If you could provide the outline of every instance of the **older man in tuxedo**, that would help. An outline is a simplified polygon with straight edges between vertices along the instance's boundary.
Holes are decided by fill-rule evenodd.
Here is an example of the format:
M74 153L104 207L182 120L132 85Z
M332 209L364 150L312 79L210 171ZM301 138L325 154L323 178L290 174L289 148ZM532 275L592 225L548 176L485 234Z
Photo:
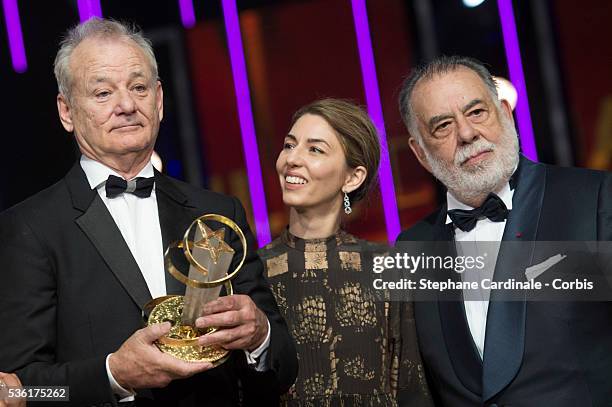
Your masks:
M431 215L399 235L398 241L429 241L446 242L454 249L464 241L476 246L483 241L502 242L495 259L494 280L525 280L524 270L538 258L539 241L585 241L612 240L612 176L608 173L572 168L560 168L533 162L519 154L518 139L510 106L505 100L499 100L493 78L481 63L466 57L441 57L415 70L405 81L400 96L400 109L410 134L410 146L417 160L445 186L447 191L443 205ZM460 294L456 301L449 301L449 297L414 303L419 342L431 387L439 405L452 406L608 406L612 397L612 323L612 303L567 301L561 302L503 301L493 292L489 300L473 301ZM508 241L523 241L522 251L514 254Z
M157 74L157 64L149 41L130 27L111 20L92 19L69 31L59 50L54 65L59 88L57 103L60 120L66 130L73 133L82 155L63 180L0 215L0 263L3 271L0 287L0 321L5 331L0 337L0 370L16 372L24 385L49 386L69 386L70 401L76 405L116 405L124 402L138 405L233 406L246 401L252 389L262 397L273 397L289 388L296 376L297 362L294 345L265 280L241 203L236 199L187 185L154 171L150 161L163 112L163 90ZM184 286L164 272L163 249L179 238L190 223L203 213L216 213L232 219L246 232L249 248L245 266L234 281L234 296L226 296L206 305L196 323L198 327L216 326L222 329L199 340L202 345L215 344L234 351L227 362L213 370L210 363L187 363L159 351L154 342L169 331L169 323L142 328L141 314L144 304L156 296L184 293ZM232 233L227 240L238 252L242 250L237 236Z

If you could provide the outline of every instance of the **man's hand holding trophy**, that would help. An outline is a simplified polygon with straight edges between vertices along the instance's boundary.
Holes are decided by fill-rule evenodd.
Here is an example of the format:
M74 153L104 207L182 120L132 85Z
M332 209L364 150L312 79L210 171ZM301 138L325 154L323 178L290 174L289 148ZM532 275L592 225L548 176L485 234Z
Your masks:
M237 224L225 216L214 214L207 214L195 219L185 232L182 240L171 244L165 252L165 269L175 278L186 285L185 296L170 295L154 299L144 309L147 327L136 332L109 359L109 365L118 384L127 389L147 387L165 387L174 379L185 378L220 365L228 358L231 350L239 349L253 351L262 345L267 336L269 327L267 318L248 295L234 294L231 281L240 270L245 260L248 248L245 236ZM233 270L229 271L235 252L224 240L225 229L212 230L205 221L218 222L232 229L239 238L242 248L241 258ZM189 262L188 274L181 272L177 266L180 260ZM220 296L222 287L225 287L225 296Z

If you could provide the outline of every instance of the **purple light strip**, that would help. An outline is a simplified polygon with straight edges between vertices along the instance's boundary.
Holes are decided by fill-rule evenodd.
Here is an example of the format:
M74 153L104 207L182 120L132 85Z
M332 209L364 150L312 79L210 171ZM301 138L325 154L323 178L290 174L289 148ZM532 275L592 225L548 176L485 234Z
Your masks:
M194 27L196 23L195 13L192 0L179 0L179 7L181 18L182 23L184 27L188 29Z
M498 7L504 42L508 68L509 70L510 80L516 88L518 95L517 104L515 109L517 118L519 134L523 153L533 161L537 161L537 152L533 130L525 81L513 9L512 0L498 0Z
M245 159L253 212L258 243L260 247L270 242L271 238L260 163L251 105L251 101L244 55L237 9L235 0L222 0L222 5L224 17L233 76Z
M98 17L103 18L100 2L99 0L78 0L77 4L79 13L80 21L84 22L93 17Z
M393 243L401 230L391 167L379 91L372 46L365 0L352 0L352 7L359 54L368 112L378 130L381 147L381 160L379 170L379 179L386 225L388 240Z
M17 0L3 0L3 7L11 57L13 69L18 73L24 73L27 69L27 64L25 51L18 9Z

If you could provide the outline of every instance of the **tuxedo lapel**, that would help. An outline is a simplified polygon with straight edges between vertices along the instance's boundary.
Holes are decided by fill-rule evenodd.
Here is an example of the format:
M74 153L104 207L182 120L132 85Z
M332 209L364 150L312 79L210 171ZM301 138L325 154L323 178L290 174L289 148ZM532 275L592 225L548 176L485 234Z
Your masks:
M502 240L505 241L523 241L535 242L537 235L540 217L543 204L544 194L546 186L546 171L545 166L533 162L521 156L517 177L515 191L513 198L513 209L510 211Z
M182 239L186 230L196 217L203 215L197 212L196 208L190 205L186 196L173 184L172 180L156 171L155 174L155 186L162 239L164 250L171 244ZM166 289L168 295L184 295L186 286L167 273L165 273Z
M482 391L481 379L482 375L482 365L470 332L465 313L461 291L454 290L438 294L438 306L444 339L450 359L456 374L465 387L476 395L480 395ZM434 238L438 247L435 251L436 256L457 256L452 224L446 224L447 209L445 205L442 209L435 225ZM451 271L442 273L436 272L443 280L450 279L456 281L461 281L459 274Z
M513 204L505 227L494 275L494 281L505 281L511 279L518 281L526 281L524 271L532 262L544 194L546 172L543 166L532 162L521 156L513 199ZM526 300L504 301L503 293L497 290L492 290L487 321L483 362L483 401L488 400L505 387L517 374L522 362L524 349ZM519 247L516 241L525 241Z
M113 219L100 197L96 196L88 210L75 221L94 245L108 266L137 305L142 309L145 304L152 299L145 280L138 266Z
M78 162L66 176L65 180L69 189L74 207L83 213L74 220L95 247L107 265L136 304L142 308L151 298L147 285L138 266L111 215L96 191L90 189L83 171Z

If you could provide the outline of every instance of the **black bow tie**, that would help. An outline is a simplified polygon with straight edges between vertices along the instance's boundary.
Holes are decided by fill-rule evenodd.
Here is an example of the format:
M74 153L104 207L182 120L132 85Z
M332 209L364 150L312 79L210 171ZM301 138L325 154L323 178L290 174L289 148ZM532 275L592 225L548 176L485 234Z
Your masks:
M105 184L106 194L107 198L113 198L125 192L131 193L141 198L150 197L154 183L154 177L146 178L139 177L133 180L127 181L122 178L110 174Z
M507 218L509 211L504 203L496 194L490 193L480 207L469 210L465 210L457 209L448 211L448 214L455 226L465 232L469 232L475 227L478 220L485 217L494 222L502 222Z

